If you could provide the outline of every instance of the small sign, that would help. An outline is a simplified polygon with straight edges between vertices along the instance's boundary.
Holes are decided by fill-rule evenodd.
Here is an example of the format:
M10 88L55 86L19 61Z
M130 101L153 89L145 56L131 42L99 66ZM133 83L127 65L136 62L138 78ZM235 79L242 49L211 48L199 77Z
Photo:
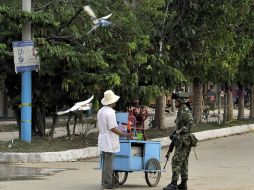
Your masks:
M15 70L16 73L26 71L31 71L35 70L38 71L40 68L40 61L38 55L37 57L37 52L35 48L34 47L34 42L32 41L18 41L12 43L13 47L14 58Z

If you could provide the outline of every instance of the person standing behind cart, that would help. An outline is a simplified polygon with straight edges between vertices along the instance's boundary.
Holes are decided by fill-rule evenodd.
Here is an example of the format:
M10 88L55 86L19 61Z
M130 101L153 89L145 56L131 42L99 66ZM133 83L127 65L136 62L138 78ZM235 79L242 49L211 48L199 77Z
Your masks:
M115 189L112 178L113 172L112 161L113 163L114 154L120 151L120 149L119 136L123 136L128 138L132 138L132 135L128 133L120 132L122 131L117 130L117 124L115 111L113 108L115 107L116 103L120 97L114 94L114 92L110 90L108 90L104 92L104 97L101 101L101 102L103 106L98 112L97 117L97 126L99 130L98 143L98 147L101 152L102 156L103 167L102 170L102 189Z
M175 105L178 110L176 121L176 129L170 137L175 147L174 155L172 158L172 180L170 184L163 188L163 190L187 190L188 170L188 161L190 152L192 147L196 146L197 140L193 134L191 134L191 129L194 124L194 120L192 114L190 110L186 105L188 101L189 95L184 92L180 91L172 94L172 99L175 99ZM181 176L181 182L178 186L177 184L178 179L180 174ZM169 158L170 151L168 151L166 157Z

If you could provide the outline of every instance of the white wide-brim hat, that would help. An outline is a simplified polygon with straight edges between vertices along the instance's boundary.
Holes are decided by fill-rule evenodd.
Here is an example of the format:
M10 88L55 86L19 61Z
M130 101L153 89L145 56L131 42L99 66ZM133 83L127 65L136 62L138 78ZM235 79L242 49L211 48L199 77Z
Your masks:
M120 97L120 96L115 95L113 91L112 90L108 90L104 92L104 97L101 101L102 105L109 105L114 103L117 102Z

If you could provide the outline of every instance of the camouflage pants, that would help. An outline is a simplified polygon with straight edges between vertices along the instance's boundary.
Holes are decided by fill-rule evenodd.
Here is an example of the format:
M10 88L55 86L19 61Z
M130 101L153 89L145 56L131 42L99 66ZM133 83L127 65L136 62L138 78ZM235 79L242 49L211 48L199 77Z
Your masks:
M180 174L181 176L181 180L188 180L188 162L189 156L191 149L191 147L189 146L182 146L178 147L175 147L175 150L174 155L172 158L172 180L176 180L177 181L179 177Z

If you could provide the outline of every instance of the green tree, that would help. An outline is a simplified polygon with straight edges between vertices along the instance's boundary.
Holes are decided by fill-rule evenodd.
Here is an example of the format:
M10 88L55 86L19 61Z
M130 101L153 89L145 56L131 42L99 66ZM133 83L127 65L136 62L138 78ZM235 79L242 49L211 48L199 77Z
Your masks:
M253 11L254 9L253 3L249 8L247 12L248 14L245 19L240 26L237 31L238 38L241 39L243 49L245 49L246 53L246 55L242 58L238 67L236 78L238 83L239 88L240 88L243 92L244 88L249 88L251 92L250 103L250 118L253 119L254 117L254 111L253 88L254 81L253 74L254 64L253 60L254 42L254 27L253 23L254 15ZM244 96L243 96L239 98L238 115L238 119L243 119L244 117Z
M242 51L236 38L236 29L241 23L246 14L245 10L249 7L251 1L198 1L172 1L170 8L170 11L175 14L168 21L168 28L165 39L168 43L168 48L167 50L169 59L174 63L175 67L180 69L186 75L189 80L193 82L194 100L194 117L197 121L201 121L202 84L205 81L221 81L229 82L235 75L240 58L244 51Z
M45 115L52 114L56 121L56 111L60 109L64 106L70 106L77 101L88 98L91 94L95 94L95 110L99 105L98 100L102 99L103 91L107 89L114 89L117 93L121 95L121 109L125 108L131 100L137 96L141 97L144 103L155 97L163 90L167 89L175 82L182 78L181 73L172 67L163 59L158 56L156 36L153 34L161 28L161 23L156 22L164 19L164 13L161 9L164 5L164 1L146 1L138 3L129 3L125 4L119 1L86 1L95 11L98 17L113 12L113 16L111 18L113 25L107 28L100 28L90 35L85 34L91 29L91 19L83 12L76 14L84 4L83 0L74 1L33 1L32 13L25 13L21 11L21 3L17 0L13 1L1 1L0 12L0 16L1 26L0 30L1 34L0 40L2 44L1 52L4 50L7 53L0 53L2 57L1 64L7 67L8 73L7 79L5 83L11 98L19 97L20 87L18 83L20 76L14 73L11 42L16 41L21 39L21 24L28 20L32 22L33 30L33 38L39 51L39 55L41 59L41 70L37 73L33 73L33 109L34 115L33 130L40 135L44 135L45 121ZM72 20L74 15L78 15Z

